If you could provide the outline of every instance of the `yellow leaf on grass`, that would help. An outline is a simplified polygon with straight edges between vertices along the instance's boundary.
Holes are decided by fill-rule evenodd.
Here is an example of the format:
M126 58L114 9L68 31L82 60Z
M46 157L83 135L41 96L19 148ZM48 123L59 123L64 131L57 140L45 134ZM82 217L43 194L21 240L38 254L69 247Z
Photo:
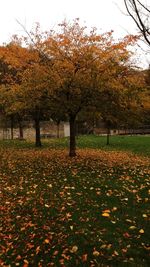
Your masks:
M116 211L117 209L117 207L113 207L112 211Z
M69 250L73 253L77 252L78 248L77 246L73 246L71 250Z
M120 254L116 251L114 251L113 255L116 256L118 256Z
M38 254L40 250L40 246L39 245L36 249L36 256Z
M105 212L101 214L103 215L101 216L105 217L109 217L111 215L107 212Z
M143 234L145 232L143 231L145 230L141 229L140 228L139 233Z
M103 249L107 247L108 246L104 244L99 247L102 249Z
M97 257L97 255L98 257L100 253L99 252L95 250L94 252L93 250L93 255Z
M132 230L136 229L136 226L130 226L129 229Z

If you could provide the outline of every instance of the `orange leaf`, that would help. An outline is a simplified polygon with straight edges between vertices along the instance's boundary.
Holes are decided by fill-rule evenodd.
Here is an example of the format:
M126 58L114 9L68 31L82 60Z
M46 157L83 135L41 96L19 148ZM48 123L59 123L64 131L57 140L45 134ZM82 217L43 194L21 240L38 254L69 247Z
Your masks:
M49 239L45 239L44 241L46 244L50 243Z
M87 256L89 255L85 254L83 255L82 256L82 261L85 262L87 261Z
M105 217L109 217L111 215L109 213L105 212L101 214L103 215L101 216Z

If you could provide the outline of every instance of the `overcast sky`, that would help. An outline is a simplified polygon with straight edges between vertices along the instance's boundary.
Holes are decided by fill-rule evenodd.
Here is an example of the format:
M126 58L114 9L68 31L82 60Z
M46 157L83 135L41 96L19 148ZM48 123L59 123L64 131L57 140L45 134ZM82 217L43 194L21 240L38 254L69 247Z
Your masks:
M71 20L78 17L83 22L89 27L97 27L98 32L103 32L111 30L114 30L114 37L122 37L129 33L136 33L136 28L134 23L131 18L127 16L123 0L2 0L0 7L0 43L9 42L11 36L14 34L22 35L23 31L20 25L16 21L17 19L21 23L26 27L29 32L36 22L39 22L41 25L43 30L47 30L50 28L54 27L64 19ZM141 57L140 61L145 61L145 65L148 59ZM141 54L140 50L137 54Z

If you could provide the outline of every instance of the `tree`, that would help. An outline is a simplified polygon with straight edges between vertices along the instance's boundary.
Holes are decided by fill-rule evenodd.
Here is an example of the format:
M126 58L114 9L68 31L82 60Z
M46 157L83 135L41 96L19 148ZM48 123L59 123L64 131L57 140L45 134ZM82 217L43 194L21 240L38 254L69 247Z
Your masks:
M150 4L149 6L146 2L144 3L140 0L124 0L125 5L128 13L132 18L136 24L141 33L149 47L150 47ZM149 95L150 77L149 79L150 75L149 73L150 71L148 68L147 73L146 83L147 83L146 89L143 94L142 97L143 105L142 103L143 109L142 113L144 117L143 120L146 116L146 122L149 123L150 113L150 108L149 104L150 100L149 101L150 93Z
M19 84L20 82L19 76L17 74L18 70L18 66L12 66L6 59L8 54L9 49L11 45L6 46L8 47L1 47L0 50L0 79L1 93L0 97L1 103L1 108L3 111L3 116L7 117L5 119L10 121L11 131L11 139L13 139L13 132L14 124L18 123L19 127L20 139L23 139L23 131L22 118L23 114L19 113L16 109L12 108L12 103L14 106L15 101L13 88L15 84Z
M134 43L136 39L134 36L126 36L123 40L116 42L113 38L113 32L109 32L102 34L98 34L95 28L89 31L86 27L80 25L79 19L75 19L72 23L62 22L58 31L52 31L43 33L37 32L37 28L34 32L28 34L30 42L27 40L26 47L22 47L19 43L12 43L10 47L6 47L0 51L6 59L7 63L17 68L17 77L19 77L19 83L15 82L11 87L10 94L12 93L15 100L12 106L15 110L24 110L30 113L34 117L36 128L36 144L40 147L40 119L46 114L50 108L52 102L53 114L57 115L58 110L63 110L64 114L68 118L70 125L70 147L69 154L71 157L76 155L75 124L77 116L80 112L88 107L92 107L96 105L98 98L100 106L103 106L104 100L103 96L108 89L111 90L121 91L124 86L122 82L122 78L125 73L122 66L128 66L130 57L130 53L128 50L128 46Z
M0 55L4 62L6 66L8 65L7 70L3 73L4 78L3 85L1 88L1 101L3 98L3 106L5 110L6 114L11 115L11 119L15 114L19 119L19 126L22 120L20 120L21 114L27 114L31 116L35 123L36 137L36 146L41 146L40 133L40 120L43 118L45 110L48 114L47 98L47 94L48 86L47 82L50 81L50 77L47 78L48 71L45 66L41 63L41 58L38 52L30 47L22 47L20 43L16 42L13 42L5 47L1 47L0 51Z
M22 81L20 89L18 93L20 97L22 102L22 106L31 117L34 121L35 125L36 137L36 143L35 141L36 146L41 146L40 129L40 121L48 117L48 114L50 117L50 103L51 103L49 95L49 91L51 90L52 86L50 78L50 74L49 74L47 69L42 64L36 63L34 64L33 64L24 71L22 77Z
M97 34L96 29L92 29L90 32L84 27L80 26L78 18L72 24L65 22L59 25L60 30L47 38L41 45L41 49L53 62L52 68L56 81L52 97L57 106L63 106L68 117L70 125L70 150L69 154L71 157L76 155L75 130L75 123L78 113L88 106L94 106L96 100L102 91L109 86L110 83L116 87L116 79L117 79L115 62L118 62L117 67L119 65L127 64L130 54L127 49L128 44L132 42L134 38L130 36L117 43L113 40L112 31L104 34Z
M150 66L149 69L143 71L143 76L144 74L146 84L145 85L144 89L141 93L141 99L142 103L141 107L142 107L141 113L141 117L144 124L149 126L150 124Z
M114 62L115 66L115 70L114 75L111 76L111 80L108 81L107 88L106 86L102 92L101 90L100 101L98 98L97 105L97 109L99 110L102 119L107 129L107 145L109 145L109 141L110 131L113 128L118 128L122 125L131 123L132 120L132 127L135 122L140 121L140 111L141 105L140 92L144 86L144 77L140 71L127 65L123 65L118 62Z
M139 0L124 0L125 6L128 13L134 21L135 22L137 26L144 38L147 44L150 46L150 6L147 6L149 5L143 2L145 1Z
M63 106L60 106L56 105L56 103L52 101L50 107L50 117L53 121L54 122L56 123L57 129L57 135L56 133L57 138L60 138L60 123L63 122L67 121L67 115L65 114L65 110Z

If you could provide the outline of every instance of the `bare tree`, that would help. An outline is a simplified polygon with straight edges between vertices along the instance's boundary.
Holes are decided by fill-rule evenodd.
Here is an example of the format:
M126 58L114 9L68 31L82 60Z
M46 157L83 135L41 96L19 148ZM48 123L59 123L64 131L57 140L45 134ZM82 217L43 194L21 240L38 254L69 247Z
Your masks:
M150 46L150 6L146 3L150 0L146 1L142 0L124 0L125 5L128 13L134 21L136 24L138 28L142 34L147 44Z

